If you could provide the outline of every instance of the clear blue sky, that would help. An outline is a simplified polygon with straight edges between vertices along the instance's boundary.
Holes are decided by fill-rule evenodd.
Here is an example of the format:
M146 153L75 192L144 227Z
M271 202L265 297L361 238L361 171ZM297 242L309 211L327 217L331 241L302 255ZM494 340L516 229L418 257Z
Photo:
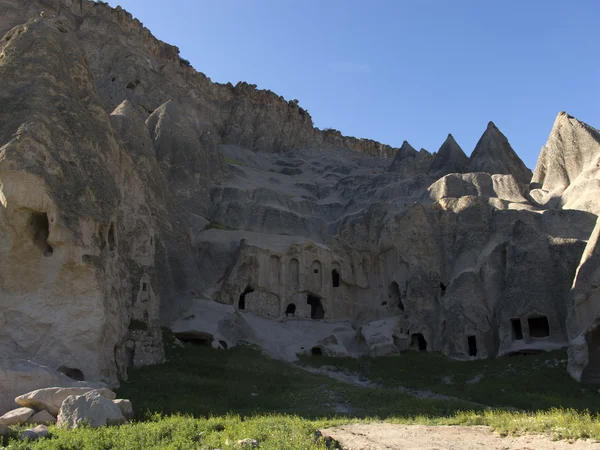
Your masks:
M109 0L112 6L119 4L144 23L156 37L179 47L182 55L198 70L218 82L248 81L290 99L298 99L319 128L335 128L347 135L374 139L397 147L406 139L415 147L436 152L449 132L469 155L489 120L494 121L529 167L533 169L538 155L548 136L557 113L564 110L593 126L600 127L600 57L600 0L360 0L116 0Z

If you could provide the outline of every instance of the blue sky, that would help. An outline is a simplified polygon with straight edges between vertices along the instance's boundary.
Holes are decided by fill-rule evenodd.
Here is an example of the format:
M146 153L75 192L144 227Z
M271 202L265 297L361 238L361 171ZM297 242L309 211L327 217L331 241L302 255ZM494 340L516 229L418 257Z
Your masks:
M600 127L600 61L598 57L600 4L599 0L453 0L172 0L109 0L112 6L120 5L144 23L156 37L180 48L182 57L188 59L196 69L218 82L248 81L290 99L298 99L301 106L308 110L319 128L335 128L347 135L373 139L396 147L406 139L415 147L436 151L450 132L469 155L489 121L494 121L529 167L533 168L559 111L564 110L593 126Z

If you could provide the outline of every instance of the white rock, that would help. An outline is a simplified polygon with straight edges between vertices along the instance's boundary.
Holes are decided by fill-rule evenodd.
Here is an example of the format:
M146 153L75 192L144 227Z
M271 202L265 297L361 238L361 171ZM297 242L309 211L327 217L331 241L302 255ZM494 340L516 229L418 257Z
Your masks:
M86 424L93 428L96 428L107 425L116 425L125 423L126 419L123 415L119 406L95 391L91 391L83 395L67 397L63 403L58 416L57 426L61 428L76 428L82 424Z
M9 426L23 424L33 415L35 411L30 408L23 407L12 410L6 413L0 417L0 424Z
M132 420L134 416L134 413L131 401L127 399L115 399L117 400L112 400L114 404L116 404L119 408L124 417L128 420Z
M66 388L56 387L50 387L33 391L15 398L15 402L20 406L29 407L38 410L45 410L54 416L58 415L61 405L66 398L73 395L81 395L94 390L107 399L112 400L116 398L116 394L112 391L106 388L96 389L84 387L70 387Z

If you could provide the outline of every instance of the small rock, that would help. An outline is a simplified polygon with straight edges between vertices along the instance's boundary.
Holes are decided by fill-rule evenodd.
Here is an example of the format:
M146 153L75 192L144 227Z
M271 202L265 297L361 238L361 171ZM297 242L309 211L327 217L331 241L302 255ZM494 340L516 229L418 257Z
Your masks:
M22 408L18 408L8 412L0 417L0 424L9 426L14 425L19 425L25 423L35 412L32 408L22 407Z
M259 446L259 442L254 439L247 438L237 441L237 446L244 448L258 448Z
M318 440L322 438L323 436L322 432L320 430L316 430L314 433L314 441L315 443L319 441Z
M342 448L339 443L330 436L324 436L320 430L316 430L314 434L314 442L317 443L322 440L324 441L327 449L338 449L338 450Z
M29 418L27 422L29 424L37 424L35 425L44 424L52 424L56 423L57 419L52 415L48 411L42 410Z
M129 421L133 419L134 415L134 413L131 401L127 399L117 399L111 401L118 406L121 411L121 412L125 418Z
M20 433L19 437L21 441L28 440L35 440L49 436L49 432L48 428L44 425L40 425L34 428L25 430Z

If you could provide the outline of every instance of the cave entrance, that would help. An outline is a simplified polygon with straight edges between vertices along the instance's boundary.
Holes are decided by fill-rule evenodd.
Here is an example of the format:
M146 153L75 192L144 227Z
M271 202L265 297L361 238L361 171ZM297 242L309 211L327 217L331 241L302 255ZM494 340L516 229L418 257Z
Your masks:
M404 306L401 300L401 295L398 283L395 281L393 281L390 286L389 291L389 297L391 301L391 305L393 306L397 306L401 311L404 311Z
M49 236L49 221L47 213L31 213L30 226L32 231L34 244L42 251L43 255L47 257L53 255L53 249L47 240Z
M196 346L205 347L212 347L213 336L210 334L197 331L191 331L189 332L174 333L175 337L181 341L185 343L189 343Z
M441 296L445 296L444 295L446 291L447 286L441 282L439 284Z
M59 372L76 381L84 381L84 375L82 371L76 368L72 368L62 365L56 370Z
M339 287L340 283L340 277L339 272L335 269L333 269L332 272L332 286L335 287Z
M424 337L422 333L416 333L411 335L411 341L409 347L410 350L426 351L427 349L427 342Z
M469 356L476 356L477 354L477 347L476 336L471 335L467 337L469 352Z
M518 318L514 319L511 319L512 331L513 336L513 340L521 340L523 339L523 335L521 322L522 321Z
M549 322L546 316L539 317L534 317L528 318L529 332L530 337L541 338L548 337L550 334Z
M287 305L285 312L286 317L291 314L293 316L295 316L296 306L294 303L291 303Z
M319 320L324 319L325 313L324 309L322 305L321 300L319 297L309 294L307 296L307 302L311 307L311 319Z
M323 356L323 352L321 347L314 346L316 347L312 347L311 351L311 355L314 356Z
M246 303L245 298L248 293L254 292L254 288L253 290L250 286L247 286L244 291L240 294L238 302L238 309L241 310L245 310L246 306Z

